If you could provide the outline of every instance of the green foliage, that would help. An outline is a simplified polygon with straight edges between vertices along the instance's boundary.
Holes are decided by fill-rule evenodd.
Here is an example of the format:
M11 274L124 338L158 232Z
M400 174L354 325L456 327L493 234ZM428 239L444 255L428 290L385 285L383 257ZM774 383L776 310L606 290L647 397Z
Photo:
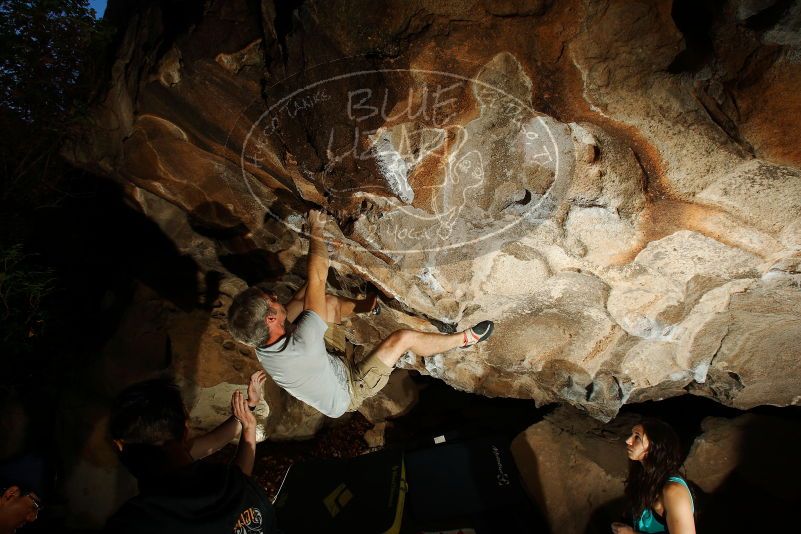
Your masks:
M48 182L58 162L58 151L70 125L82 115L92 79L91 70L96 62L92 60L109 41L111 33L95 20L93 11L85 0L0 0L0 128L3 134L0 144L0 172L2 176L2 200L7 201L14 195L21 195L27 200L30 196L39 194L42 186L53 185Z
M0 270L0 330L5 378L10 378L12 366L22 376L42 358L18 358L35 352L48 324L47 299L57 285L55 271L45 266L32 241L41 208L59 204L66 194L60 188L62 178L74 172L58 154L71 126L85 114L98 57L110 40L111 32L96 20L86 0L0 0Z
M52 270L37 267L31 255L25 255L22 244L17 244L8 248L0 249L0 338L5 349L15 356L23 355L31 350L33 338L41 336L47 323L47 313L42 305L45 298L56 289L56 279Z
M52 129L61 123L64 114L69 114L76 91L80 89L82 63L85 59L84 54L90 47L95 25L94 12L88 8L87 0L40 0L36 1L2 0L0 4L0 48L3 52L0 60L0 104L6 111L25 123L37 125L40 129Z

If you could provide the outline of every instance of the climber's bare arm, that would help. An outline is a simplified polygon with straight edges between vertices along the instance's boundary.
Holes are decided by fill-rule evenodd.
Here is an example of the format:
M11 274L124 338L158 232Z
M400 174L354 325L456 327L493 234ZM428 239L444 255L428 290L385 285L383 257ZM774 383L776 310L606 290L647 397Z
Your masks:
M356 313L365 313L371 311L377 304L376 295L370 296L366 299L360 300L324 293L325 304L323 313L315 310L327 323L339 324L343 318L351 316ZM307 309L306 301L309 284L307 280L296 292L286 306L288 320L293 323L303 310ZM322 252L325 256L326 262L322 285L324 291L327 276L328 250L325 242L320 239L315 239L312 233L312 242L310 248L309 261L310 265L312 261L312 253L317 251L312 248L317 243L322 246ZM322 227L318 236L322 239ZM308 268L310 274L313 267ZM312 216L310 212L310 226Z
M289 322L294 322L303 310L307 284L305 282L293 296L291 300L286 304L287 318ZM327 319L324 316L323 319Z
M325 320L328 316L326 304L326 286L329 264L328 250L324 238L324 227L327 219L321 211L311 210L308 215L308 219L310 230L310 244L307 262L307 280L304 298L303 310L313 311Z
M287 317L288 321L293 322L300 314L304 310L306 290L308 283L304 283L285 307L287 311ZM340 315L338 310L340 306L339 297L333 295L325 294L326 304L326 314L321 317L327 322L332 322L339 323L337 319Z
M365 313L373 310L377 303L376 296L373 294L362 300L326 294L326 316L322 317L327 323L339 324L343 318L347 318L357 313ZM288 321L293 322L300 314L304 308L304 301L307 284L304 284L295 294L286 306Z
M233 440L240 433L240 421L236 418L236 414L232 413L230 417L211 431L190 440L189 445L189 452L194 460L201 459L219 450ZM263 400L263 390L267 375L262 369L252 374L248 385L246 403L249 410L256 407ZM232 397L232 410L234 401Z

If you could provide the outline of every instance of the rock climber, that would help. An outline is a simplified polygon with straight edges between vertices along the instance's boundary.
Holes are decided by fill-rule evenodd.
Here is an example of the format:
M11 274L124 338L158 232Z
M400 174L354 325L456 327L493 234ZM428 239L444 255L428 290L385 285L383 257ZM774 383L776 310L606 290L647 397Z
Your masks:
M273 292L261 287L250 287L235 297L228 311L229 332L240 342L255 347L258 359L276 383L295 397L328 416L335 418L358 408L364 400L377 394L387 383L393 367L403 354L410 351L419 356L432 356L455 348L471 346L488 338L494 329L492 321L483 321L464 331L452 334L429 333L408 329L397 330L384 339L369 355L356 364L327 353L324 338L329 322L336 323L352 314L378 311L375 297L362 300L353 300L326 294L326 283L329 266L328 248L324 238L324 228L328 219L323 213L313 210L308 213L310 244L307 260L307 282L284 307Z

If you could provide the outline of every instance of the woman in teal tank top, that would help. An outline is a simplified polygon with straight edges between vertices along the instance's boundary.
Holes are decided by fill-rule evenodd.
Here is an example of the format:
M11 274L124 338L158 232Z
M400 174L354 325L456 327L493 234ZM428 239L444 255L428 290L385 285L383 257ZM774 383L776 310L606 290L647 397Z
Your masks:
M633 526L621 523L612 523L613 534L632 534L638 532L649 533L668 532L672 534L695 534L694 507L692 495L686 482L679 474L681 468L682 456L678 438L672 428L664 422L654 419L645 419L639 424L634 426L631 435L626 441L629 464L629 473L625 486L626 498L632 512Z

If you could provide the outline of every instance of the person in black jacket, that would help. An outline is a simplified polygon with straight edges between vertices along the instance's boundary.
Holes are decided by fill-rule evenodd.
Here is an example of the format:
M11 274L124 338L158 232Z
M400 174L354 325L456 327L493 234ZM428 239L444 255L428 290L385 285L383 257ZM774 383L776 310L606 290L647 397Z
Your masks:
M232 397L232 417L210 433L192 440L188 439L188 416L179 390L174 383L163 379L152 380L136 384L123 391L114 402L109 427L111 436L121 461L138 480L140 494L125 503L107 522L106 531L110 533L216 533L257 534L277 533L274 511L265 491L250 477L255 459L256 420L248 404L255 405L260 399L260 385L265 378L261 372L253 374L248 400L238 390ZM200 462L196 460L214 451L232 439L239 425L242 431L236 457L230 465Z

